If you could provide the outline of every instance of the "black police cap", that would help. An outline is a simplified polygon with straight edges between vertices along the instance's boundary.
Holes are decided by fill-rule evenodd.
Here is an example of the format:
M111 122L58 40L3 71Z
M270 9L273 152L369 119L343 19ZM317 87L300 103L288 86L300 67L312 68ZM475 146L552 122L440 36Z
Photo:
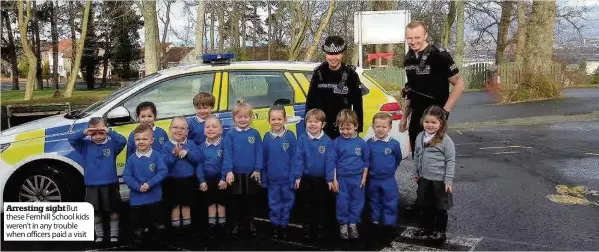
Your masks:
M330 36L326 38L325 42L322 47L323 52L324 52L328 54L337 54L342 53L346 50L346 46L344 40L344 39L339 36Z

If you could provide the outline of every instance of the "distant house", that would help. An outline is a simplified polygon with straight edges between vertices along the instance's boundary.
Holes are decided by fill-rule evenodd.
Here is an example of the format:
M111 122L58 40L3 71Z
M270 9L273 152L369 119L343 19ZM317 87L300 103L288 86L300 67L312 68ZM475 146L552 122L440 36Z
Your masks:
M68 77L69 74L72 67L73 59L72 41L69 38L64 40L60 40L58 44L58 59L57 63L58 67L57 72L60 77ZM53 49L51 44L47 43L41 50L42 61L48 61L50 70L49 73L53 73L54 60L53 55ZM103 70L103 64L98 64L98 70L95 75L96 78L102 78ZM112 68L111 64L108 64L107 76L109 79L112 74ZM103 57L105 52L103 48L100 48L98 54L99 57ZM81 69L78 74L79 77L82 77Z
M192 52L194 48L192 47L170 47L162 57L160 63L161 69L165 69L178 66L187 62L183 62L183 60L186 56Z

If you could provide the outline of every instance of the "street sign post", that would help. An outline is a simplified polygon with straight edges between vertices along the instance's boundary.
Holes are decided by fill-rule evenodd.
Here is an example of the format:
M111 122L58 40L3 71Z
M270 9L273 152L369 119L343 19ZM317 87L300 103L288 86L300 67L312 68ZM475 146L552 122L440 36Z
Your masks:
M407 24L411 21L411 16L409 10L393 10L391 11L362 11L354 13L354 43L358 44L359 54L359 59L358 66L363 67L363 44L393 44L406 43L405 36L405 31ZM405 44L405 52L407 53L409 45Z

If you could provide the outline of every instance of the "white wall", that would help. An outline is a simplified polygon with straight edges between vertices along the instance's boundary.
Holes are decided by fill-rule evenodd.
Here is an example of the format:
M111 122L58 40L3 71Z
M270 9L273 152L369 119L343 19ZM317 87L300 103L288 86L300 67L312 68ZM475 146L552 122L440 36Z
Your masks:
M589 75L594 73L599 67L599 61L586 61L586 73L589 74Z

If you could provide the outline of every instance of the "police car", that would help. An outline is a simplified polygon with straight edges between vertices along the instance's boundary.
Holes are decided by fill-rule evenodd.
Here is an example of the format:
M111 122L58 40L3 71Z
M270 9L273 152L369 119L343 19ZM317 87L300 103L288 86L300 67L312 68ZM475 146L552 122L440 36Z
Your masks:
M243 98L254 107L252 126L263 135L270 129L267 119L268 108L275 104L284 105L288 118L286 127L298 135L305 133L304 121L306 96L313 71L320 63L298 62L233 62L234 54L207 54L202 56L204 64L182 66L164 70L150 75L116 91L84 109L71 112L34 121L8 129L0 133L0 192L3 202L39 202L80 201L84 199L82 158L78 153L74 152L68 141L69 134L86 129L90 117L104 117L114 130L126 137L137 125L135 113L136 106L142 101L152 101L157 107L157 126L168 129L171 117L182 115L189 117L194 116L195 110L191 100L200 91L212 93L216 98L216 104L213 113L222 120L225 132L233 126L231 111L237 99ZM404 158L409 152L409 139L406 133L399 133L398 128L401 117L400 104L374 80L363 73L363 69L357 68L358 73L363 84L362 88L364 107L364 129L369 129L360 136L366 139L374 135L370 126L374 114L381 111L389 112L393 117L392 137L400 141ZM118 175L122 173L126 159L125 149L117 157ZM121 194L124 200L128 198L129 192L125 185L121 183ZM166 141L169 139L155 139L155 141Z

